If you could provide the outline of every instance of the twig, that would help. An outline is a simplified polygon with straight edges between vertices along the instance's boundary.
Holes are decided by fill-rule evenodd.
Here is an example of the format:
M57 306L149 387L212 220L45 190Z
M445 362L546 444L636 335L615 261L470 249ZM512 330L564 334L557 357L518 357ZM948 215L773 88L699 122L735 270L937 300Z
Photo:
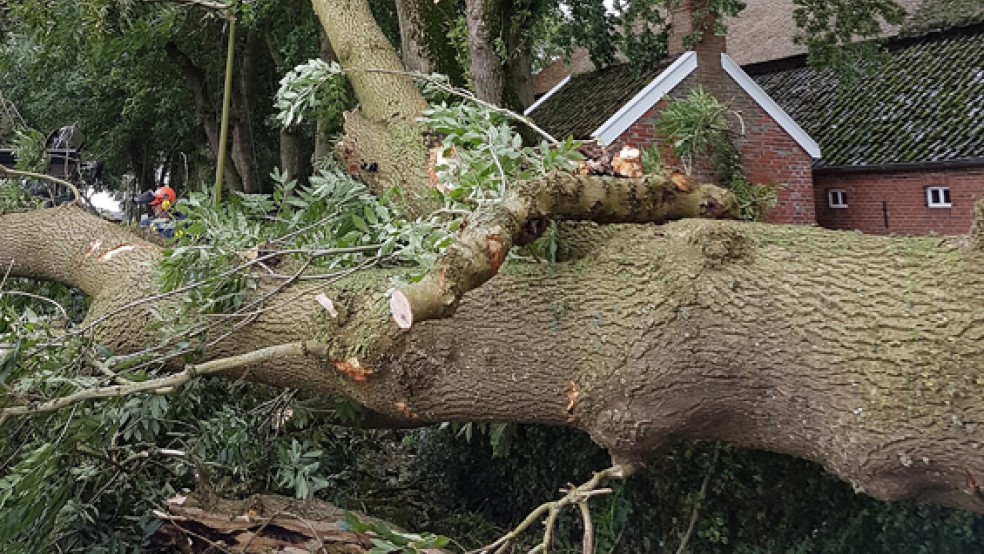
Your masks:
M327 249L293 249L270 252L248 261L217 275L172 290L141 298L118 307L103 314L90 322L84 327L72 332L69 336L81 335L106 320L126 310L151 302L155 302L179 294L193 290L215 280L228 277L270 259L286 255L297 254L308 254L313 258L369 251L377 249L382 245L366 245L368 246ZM54 345L49 343L41 346L48 347Z
M579 486L572 486L564 490L565 495L560 499L542 504L535 509L516 527L492 543L482 548L467 554L500 554L506 552L511 542L547 513L543 540L528 553L548 552L552 541L557 519L561 511L569 505L577 505L585 525L583 544L585 548L593 544L593 528L587 503L591 497L611 494L612 490L608 488L598 489L598 485L605 479L624 479L626 475L625 470L617 465L594 474L590 480ZM589 549L583 552L590 553Z
M496 153L494 147L490 147L488 150L500 174L500 184L498 188L498 193L500 198L505 196L508 182L507 176L498 155ZM494 141L490 129L486 128L486 137L489 141L490 146Z
M699 490L699 493L692 511L688 527L684 535L681 539L681 543L675 554L683 554L695 528L698 518L700 508L702 502L706 496L706 492L708 487L710 478L714 470L720 451L720 443L716 448L710 465Z
M60 311L62 316L66 320L70 319L66 310L61 304L60 304L54 300L46 297L25 292L19 291L0 291L0 299L5 295L27 297L35 300L47 302L55 306Z
M368 73L390 74L407 76L412 79L429 83L450 94L463 98L488 110L519 122L527 126L553 145L559 145L560 141L535 124L531 119L505 108L500 107L482 100L469 91L449 85L431 76L416 72L379 69L351 68L343 68L342 72L351 72L362 71Z

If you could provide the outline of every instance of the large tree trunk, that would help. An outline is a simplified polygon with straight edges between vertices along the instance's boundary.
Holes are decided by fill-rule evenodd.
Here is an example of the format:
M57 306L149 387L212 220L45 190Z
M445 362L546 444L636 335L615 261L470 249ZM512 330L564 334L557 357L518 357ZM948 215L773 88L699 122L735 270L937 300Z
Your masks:
M428 184L426 163L428 154L416 120L426 105L414 83L407 75L398 56L375 22L366 0L313 0L314 7L341 66L346 72L360 105L358 110L346 114L345 137L336 148L336 153L345 163L349 172L360 176L377 192L393 186L403 195L403 208L412 216L427 213L437 207Z
M500 8L503 2L499 0L466 0L466 18L469 42L470 75L476 96L480 99L495 105L502 105L503 77L502 61L494 49L502 27Z
M814 460L866 493L881 499L911 498L984 512L980 483L984 475L984 283L981 251L940 238L886 238L808 228L693 220L658 226L564 226L561 251L566 260L555 264L510 263L486 285L467 294L453 318L422 322L405 331L390 322L385 294L394 271L372 270L326 288L299 294L299 286L275 295L268 310L209 355L223 356L270 345L308 339L327 345L322 349L299 347L293 354L232 372L228 375L354 399L374 413L410 426L449 421L511 421L573 426L587 432L626 467L641 462L677 439L714 439ZM13 275L73 283L93 296L92 312L108 317L95 333L99 341L123 351L141 341L141 317L112 315L112 309L148 290L156 248L133 240L116 227L71 207L0 217L0 266L11 264ZM314 297L320 290L332 300L339 314L334 318ZM276 298L297 297L279 307Z

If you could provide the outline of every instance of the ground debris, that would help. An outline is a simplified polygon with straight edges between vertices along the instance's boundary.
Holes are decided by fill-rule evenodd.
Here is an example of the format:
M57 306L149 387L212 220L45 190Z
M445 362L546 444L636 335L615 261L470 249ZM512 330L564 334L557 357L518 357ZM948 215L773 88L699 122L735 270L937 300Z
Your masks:
M327 554L359 554L369 552L373 546L371 533L352 532L346 523L344 511L326 502L316 500L300 501L275 496L257 495L242 501L221 501L209 508L197 506L195 501L180 495L168 500L166 509L153 512L161 525L149 539L149 552L179 552L183 554L216 553L225 552L267 554L273 553L292 554L310 553ZM355 513L361 521L373 520L368 516Z

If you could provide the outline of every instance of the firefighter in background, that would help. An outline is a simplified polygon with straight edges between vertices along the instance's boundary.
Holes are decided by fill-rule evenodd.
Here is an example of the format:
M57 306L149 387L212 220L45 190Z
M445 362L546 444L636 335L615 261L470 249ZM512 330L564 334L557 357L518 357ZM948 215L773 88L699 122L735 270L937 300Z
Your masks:
M165 238L174 238L174 227L173 220L176 216L170 211L178 200L175 191L170 187L165 185L158 188L154 191L146 191L133 200L137 205L146 204L150 213L140 218L140 226L148 227Z

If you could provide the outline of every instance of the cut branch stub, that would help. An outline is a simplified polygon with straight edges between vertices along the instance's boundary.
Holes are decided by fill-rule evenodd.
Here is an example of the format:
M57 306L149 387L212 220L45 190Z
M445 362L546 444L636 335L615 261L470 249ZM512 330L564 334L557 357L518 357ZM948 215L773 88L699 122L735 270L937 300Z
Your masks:
M445 251L435 268L419 282L393 292L390 303L392 317L400 328L407 329L417 322L447 317L453 314L465 293L482 285L496 274L512 246L530 242L532 229L541 228L551 219L593 221L599 223L658 223L690 217L733 219L738 217L737 201L729 191L710 185L681 188L674 183L671 175L655 175L632 179L554 173L535 180L523 182L498 204L480 209L473 214L456 242Z

